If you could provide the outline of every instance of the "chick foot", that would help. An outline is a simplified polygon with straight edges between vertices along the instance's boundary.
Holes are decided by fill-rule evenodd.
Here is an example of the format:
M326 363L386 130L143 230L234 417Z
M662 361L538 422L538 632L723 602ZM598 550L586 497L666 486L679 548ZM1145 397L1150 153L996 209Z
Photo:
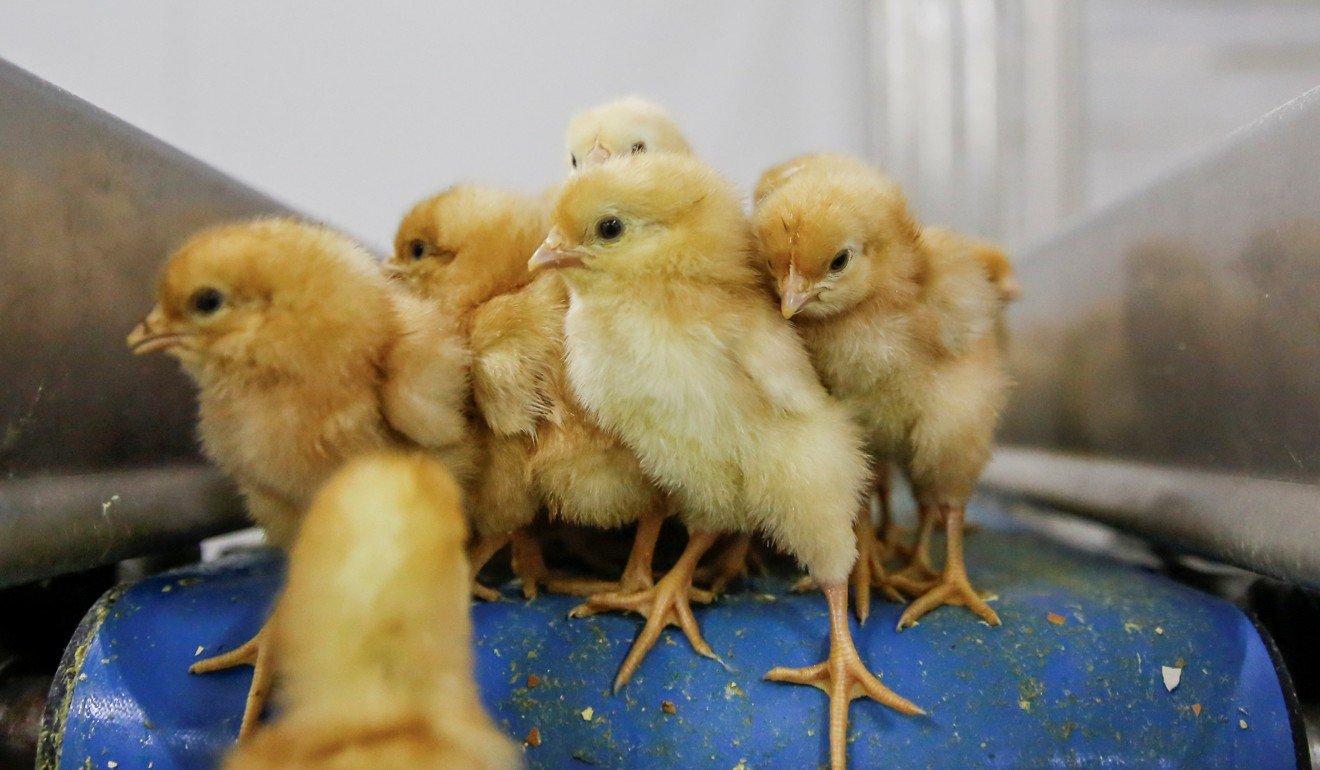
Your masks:
M898 591L913 597L921 596L936 586L940 573L932 565L930 555L931 538L937 522L938 514L934 506L921 506L918 512L919 520L916 540L912 547L911 555L907 564L896 573L890 576L890 582Z
M654 585L652 569L655 548L664 522L668 515L667 509L660 509L642 517L639 521L630 554L619 581L607 581L584 579L553 579L548 584L548 589L555 592L587 597L587 602L571 611L570 617L584 617L595 613L590 607L591 600L605 595L634 594L650 588Z
M492 557L511 541L513 534L509 533L479 535L469 547L468 559L470 564L471 584L472 597L485 601L498 601L503 599L502 595L496 590L483 585L478 580L478 575L480 571Z
M272 643L271 622L269 618L255 636L234 650L199 661L191 665L188 671L192 674L206 674L245 665L253 666L253 677L246 699L238 736L240 740L249 735L256 726L268 700L275 671L272 660Z
M939 583L914 601L901 616L897 627L900 631L916 624L921 617L932 610L943 605L965 606L991 626L998 626L1001 622L997 614L970 584L966 571L963 549L963 535L965 512L961 506L946 508L945 514L948 537L948 551L944 570Z
M748 534L736 534L725 546L711 564L701 570L697 580L708 583L710 592L715 595L723 594L728 586L734 582L749 576L750 570L752 536Z
M829 609L830 623L830 654L825 662L803 668L776 667L765 675L765 680L814 686L825 692L830 699L829 734L831 769L842 770L846 767L846 739L849 705L854 698L869 697L906 715L924 715L923 710L883 685L867 668L861 660L852 640L847 614L847 586L843 582L823 585Z
M593 596L570 613L570 617L583 617L605 610L632 611L644 616L647 621L629 651L614 681L613 688L615 692L629 682L642 661L656 643L665 627L675 625L682 629L697 654L719 661L718 657L703 638L690 606L690 600L708 604L713 598L710 593L694 587L692 581L695 568L703 553L711 547L717 537L716 533L696 531L690 534L689 542L673 569L652 587L633 593L615 593Z

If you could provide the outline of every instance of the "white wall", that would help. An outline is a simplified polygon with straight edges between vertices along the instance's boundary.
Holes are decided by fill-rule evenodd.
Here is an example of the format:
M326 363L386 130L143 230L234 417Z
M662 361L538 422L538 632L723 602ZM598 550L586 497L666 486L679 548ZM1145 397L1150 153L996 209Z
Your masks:
M628 93L647 94L670 107L698 151L739 184L750 185L762 168L801 150L821 148L860 153L865 150L866 37L863 0L744 0L623 3L603 1L442 3L419 1L305 3L232 0L209 3L162 0L115 3L73 1L0 4L0 55L293 206L384 247L409 203L456 180L484 181L531 191L551 184L563 174L562 128L576 110Z

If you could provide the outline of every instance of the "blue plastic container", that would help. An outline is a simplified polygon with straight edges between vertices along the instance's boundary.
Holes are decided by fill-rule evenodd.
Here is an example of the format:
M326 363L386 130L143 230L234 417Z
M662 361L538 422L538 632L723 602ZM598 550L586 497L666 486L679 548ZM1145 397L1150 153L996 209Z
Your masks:
M1257 627L1235 606L1146 571L1071 550L1030 533L992 526L968 537L969 569L979 587L997 592L1002 627L990 628L960 608L941 608L908 632L894 631L901 607L877 600L869 623L853 632L862 656L889 686L929 711L928 717L905 717L866 700L852 703L849 756L852 768L961 768L978 767L1297 768L1299 763L1286 683ZM641 623L620 615L567 620L572 598L554 597L474 606L478 677L486 704L512 736L519 738L538 727L543 743L525 750L531 768L813 768L827 764L826 699L817 689L766 683L760 677L773 666L817 663L826 652L826 615L822 596L788 594L785 580L764 578L696 612L706 638L729 667L695 656L677 630L668 630L631 684L615 697L608 692L615 672ZM47 767L185 770L212 768L235 735L249 678L248 668L198 677L186 673L189 663L240 644L258 629L280 585L280 562L267 552L152 578L110 593L93 609L69 647L43 751ZM982 501L972 519L995 520L995 506ZM1170 692L1162 668L1181 668L1181 681Z

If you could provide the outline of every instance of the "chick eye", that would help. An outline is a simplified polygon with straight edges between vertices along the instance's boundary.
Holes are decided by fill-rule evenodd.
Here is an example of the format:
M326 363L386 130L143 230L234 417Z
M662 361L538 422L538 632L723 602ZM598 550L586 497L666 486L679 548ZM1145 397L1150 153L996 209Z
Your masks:
M843 249L836 254L829 267L831 272L838 272L846 268L849 263L853 253L850 249Z
M408 248L408 252L414 260L421 259L426 253L426 245L421 239L416 239L411 241Z
M598 221L596 227L596 231L599 237L603 240L610 241L618 238L623 234L624 226L620 219L616 217L607 217Z
M646 144L640 141L635 143L631 146L631 150L632 154L641 153L646 151Z
M575 154L571 154L570 159L572 168L576 169L578 165L578 162Z
M189 299L189 308L196 314L206 316L215 313L224 304L224 296L222 292L212 287L204 287L195 291Z

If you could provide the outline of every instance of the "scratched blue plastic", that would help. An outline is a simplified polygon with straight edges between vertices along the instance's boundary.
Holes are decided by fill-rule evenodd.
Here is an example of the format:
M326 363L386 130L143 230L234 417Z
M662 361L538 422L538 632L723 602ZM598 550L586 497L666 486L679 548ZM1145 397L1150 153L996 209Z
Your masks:
M894 632L900 607L877 600L870 621L854 634L863 655L887 685L924 707L930 715L913 719L860 699L851 706L851 767L975 767L1296 768L1284 696L1271 659L1251 622L1232 605L1144 571L1067 549L1031 534L989 527L968 538L969 566L977 584L998 594L1003 627L989 628L960 608L941 608L912 630ZM543 742L525 753L532 768L814 768L826 763L825 698L817 689L765 683L760 676L772 666L814 664L825 654L826 612L820 595L791 596L783 580L764 579L696 613L707 639L729 667L693 655L681 634L670 629L623 693L609 695L610 682L640 622L616 615L568 621L572 600L560 597L475 606L478 675L485 701L509 733L520 739L536 726ZM212 768L235 734L249 676L248 669L203 676L185 672L191 661L238 645L258 628L279 584L279 563L267 553L153 578L133 586L114 602L86 649L64 728L60 768L184 770ZM1161 666L1182 667L1181 682L1172 693L1165 688ZM994 506L982 503L972 518L992 519Z

